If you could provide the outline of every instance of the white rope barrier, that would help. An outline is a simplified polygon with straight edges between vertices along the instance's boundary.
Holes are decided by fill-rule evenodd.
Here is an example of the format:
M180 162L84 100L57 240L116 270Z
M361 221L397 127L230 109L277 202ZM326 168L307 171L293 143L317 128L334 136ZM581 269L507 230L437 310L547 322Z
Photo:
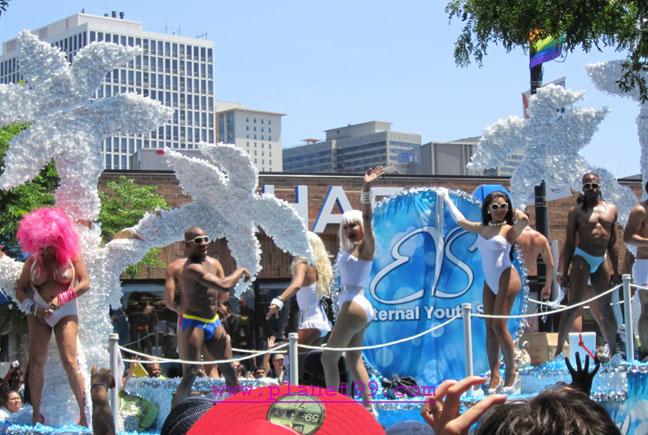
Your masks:
M554 304L542 301L536 300L532 298L529 297L526 301L531 302L540 305L555 307L555 306L560 307L565 307L565 305L559 304Z
M339 351L337 352L352 351L365 350L381 348L403 343L418 338L443 327L455 320L462 317L461 315L456 315L448 320L429 329L409 337L381 344L374 345L345 348L323 347L298 344L298 347L307 349L316 350L320 349L328 351Z
M242 357L232 358L223 360L203 361L192 361L153 356L120 346L117 347L123 351L136 355L144 357L149 361L153 361L161 363L178 363L190 365L195 365L218 364L236 362L255 358L255 357L269 353L273 353L288 346L288 343L284 343L275 347L275 348L259 352L255 354ZM128 360L124 359L124 361L131 362L135 360Z
M553 314L565 311L581 306L588 304L590 302L612 293L623 286L620 284L612 288L589 299L580 302L573 305L560 308L556 309L552 311L535 313L528 314L512 315L500 315L482 314L476 313L472 315L475 317L483 318L504 319L529 318L534 317L539 317Z
M637 285L635 284L631 284L631 287L635 288L639 290L646 291L648 291L648 287L644 286Z
M121 346L117 346L121 350L136 355L144 357L149 361L155 361L161 363L178 363L192 365L218 364L236 362L250 359L270 353L287 353L283 349L289 346L287 342L271 349L258 351L255 350L232 348L232 352L247 353L251 355L223 360L207 361L191 361L161 357L150 355ZM321 346L313 346L301 344L296 345L299 348L313 350L335 351L339 352L354 351L359 351L382 348L404 343L419 338L445 326L457 319L462 317L462 315L457 315L442 323L412 336L389 342L375 345L343 348L330 347L325 344ZM580 306L584 306L591 302L609 294L622 287L621 283L593 297L570 306L558 305L560 308L551 311L516 315L496 315L475 313L471 316L482 318L507 319L519 319L545 316L569 310ZM528 301L537 304L551 306L555 305L529 298ZM648 291L648 287L631 284L631 286L640 290L644 290ZM132 359L122 359L126 362L141 362L143 361Z

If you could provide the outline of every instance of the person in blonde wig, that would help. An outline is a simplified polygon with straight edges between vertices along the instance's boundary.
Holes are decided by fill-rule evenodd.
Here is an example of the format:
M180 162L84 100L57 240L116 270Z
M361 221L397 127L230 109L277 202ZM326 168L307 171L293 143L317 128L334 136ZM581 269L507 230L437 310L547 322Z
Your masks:
M339 232L340 250L338 261L341 289L337 302L340 307L336 322L326 345L333 348L358 347L363 345L364 331L373 318L374 311L370 303L364 295L364 291L371 269L375 248L375 241L371 223L372 215L370 196L371 185L385 172L380 165L366 171L360 199L362 211L356 210L348 211L343 214ZM363 405L375 413L370 400L369 377L361 357L361 350L346 351L346 363L362 394ZM322 355L322 362L327 388L339 389L340 378L338 367L338 362L342 352L325 350Z
M278 317L280 311L286 301L296 294L300 312L300 319L298 329L298 343L311 345L315 344L331 330L329 322L321 303L321 299L330 295L330 287L333 273L331 264L325 247L321 239L314 233L308 231L307 235L310 247L315 261L315 265L310 265L306 257L296 257L291 264L292 282L279 296L273 299L268 309L266 318L268 319L272 316Z

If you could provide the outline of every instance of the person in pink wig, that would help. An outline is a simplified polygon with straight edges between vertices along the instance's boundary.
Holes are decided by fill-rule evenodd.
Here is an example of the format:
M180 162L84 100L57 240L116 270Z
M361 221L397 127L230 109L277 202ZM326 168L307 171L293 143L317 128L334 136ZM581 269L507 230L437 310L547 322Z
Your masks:
M20 222L16 237L23 252L29 254L16 287L16 297L22 308L28 314L29 358L29 383L33 412L32 420L35 425L40 419L40 408L44 382L44 367L53 330L57 342L62 362L72 390L80 410L79 424L87 427L87 418L84 411L86 398L83 378L77 359L78 320L76 299L90 288L90 283L86 266L80 254L79 236L74 230L72 222L61 208L39 208L24 216Z

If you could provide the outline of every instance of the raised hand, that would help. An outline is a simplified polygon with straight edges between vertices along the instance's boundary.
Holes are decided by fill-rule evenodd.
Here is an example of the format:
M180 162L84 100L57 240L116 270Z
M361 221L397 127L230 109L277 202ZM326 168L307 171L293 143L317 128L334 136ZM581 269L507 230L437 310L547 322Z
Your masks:
M594 358L595 366L591 373L589 370L589 365L590 357L586 354L584 369L581 365L580 353L578 351L575 353L576 365L577 367L575 371L571 364L569 358L565 357L565 361L570 374L572 378L572 381L570 385L582 391L589 396L591 391L593 380L600 367L600 362L598 358Z
M266 320L268 320L273 316L278 319L279 317L280 308L273 304L271 304L268 309L268 311L266 315Z
M374 168L369 168L365 173L363 178L365 186L369 187L380 177L384 174L384 170L382 166L379 165Z
M486 378L471 376L458 382L453 380L444 381L436 390L434 394L426 399L422 410L421 415L434 431L435 435L446 435L467 434L470 427L488 410L493 406L505 402L507 397L503 395L491 395L470 408L462 415L460 411L460 396L471 388L486 382Z
M244 282L248 282L251 278L251 275L249 271L245 268L241 268L241 275L244 280Z
M438 198L441 200L445 200L449 198L449 192L447 188L443 187L439 187L435 189L437 197Z

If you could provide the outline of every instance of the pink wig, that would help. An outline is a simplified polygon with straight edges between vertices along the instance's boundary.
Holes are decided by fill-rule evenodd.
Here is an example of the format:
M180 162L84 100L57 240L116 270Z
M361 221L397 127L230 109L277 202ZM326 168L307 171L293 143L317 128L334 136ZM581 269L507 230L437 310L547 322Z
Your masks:
M61 208L41 208L34 210L23 217L20 221L16 237L22 250L32 256L39 258L41 254L41 249L48 246L55 247L58 264L62 265L77 258L79 253L80 247L78 235L73 228L73 223Z

